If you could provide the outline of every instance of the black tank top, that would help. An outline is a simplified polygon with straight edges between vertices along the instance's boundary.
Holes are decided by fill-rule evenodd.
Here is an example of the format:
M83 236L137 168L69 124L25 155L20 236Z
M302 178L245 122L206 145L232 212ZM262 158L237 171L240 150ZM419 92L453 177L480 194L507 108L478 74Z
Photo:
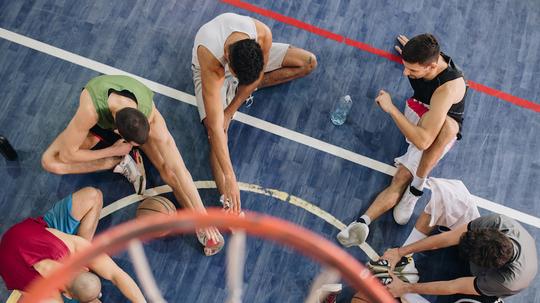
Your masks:
M422 79L413 79L409 78L410 83L414 91L413 98L425 104L429 105L433 94L437 88L447 82L464 76L462 71L456 66L451 58L445 54L441 52L443 59L448 63L448 67L440 73L433 79L429 81ZM461 125L463 121L463 117L466 94L467 94L468 86L463 97L458 103L451 106L448 115L457 121L461 129Z

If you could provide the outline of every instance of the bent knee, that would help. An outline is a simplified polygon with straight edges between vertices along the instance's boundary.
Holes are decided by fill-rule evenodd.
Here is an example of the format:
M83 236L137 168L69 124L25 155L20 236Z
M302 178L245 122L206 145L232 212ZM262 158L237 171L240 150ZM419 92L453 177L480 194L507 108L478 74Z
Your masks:
M93 187L85 187L79 191L82 196L82 200L90 202L91 206L93 207L97 207L101 208L103 204L103 195L101 190L97 188Z
M308 75L309 74L315 70L318 64L317 59L317 57L312 53L308 52L308 56L307 59L302 67L304 71L304 75Z
M413 177L412 173L404 166L400 165L392 179L392 184L393 186L397 186L405 188L411 181Z
M439 134L439 136L442 136L443 138L454 139L457 135L459 131L459 125L457 121L452 118L448 116L447 116Z

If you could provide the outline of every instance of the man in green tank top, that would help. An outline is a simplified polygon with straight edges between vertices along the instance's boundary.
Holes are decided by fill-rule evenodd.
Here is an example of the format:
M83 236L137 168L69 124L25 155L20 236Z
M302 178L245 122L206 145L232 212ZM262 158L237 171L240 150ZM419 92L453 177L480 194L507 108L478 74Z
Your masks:
M168 130L164 119L153 103L153 91L137 80L128 76L116 75L103 75L90 80L81 93L79 106L74 116L66 128L53 142L42 156L42 164L45 170L57 174L78 174L113 169L127 177L134 185L137 193L142 194L145 189L144 165L136 149L140 148L147 156L159 172L163 180L171 187L176 198L186 208L205 213L204 206L190 174L185 165L173 138ZM197 232L198 239L205 248L205 254L209 255L217 253L224 244L223 238L217 229L212 227ZM132 153L133 157L129 156L133 148L137 146ZM104 147L99 149L98 143Z

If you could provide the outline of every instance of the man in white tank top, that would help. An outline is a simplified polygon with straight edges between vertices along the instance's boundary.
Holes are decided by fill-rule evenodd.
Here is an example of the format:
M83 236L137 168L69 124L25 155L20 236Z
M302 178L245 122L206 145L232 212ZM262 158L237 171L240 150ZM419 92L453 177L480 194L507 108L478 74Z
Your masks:
M241 213L240 193L231 161L227 143L227 129L235 113L254 90L287 82L311 73L317 64L315 55L305 50L281 43L273 43L271 30L263 23L250 17L225 12L202 26L196 34L192 55L192 67L196 98L201 121L207 129L210 146L210 164L219 191L224 197L224 206L235 213Z

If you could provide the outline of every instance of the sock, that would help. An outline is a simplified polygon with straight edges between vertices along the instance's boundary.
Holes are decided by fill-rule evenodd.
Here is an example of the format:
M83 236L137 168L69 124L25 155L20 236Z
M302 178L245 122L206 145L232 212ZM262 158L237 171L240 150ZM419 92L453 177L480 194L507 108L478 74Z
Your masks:
M414 177L411 183L411 186L415 188L420 191L423 191L425 184L426 178L422 178L415 176Z
M406 240L402 246L405 246L423 239L428 237L424 234L415 228L413 228L413 229Z
M363 223L367 225L368 225L372 222L371 221L370 217L365 214L363 215L356 220L358 222Z

